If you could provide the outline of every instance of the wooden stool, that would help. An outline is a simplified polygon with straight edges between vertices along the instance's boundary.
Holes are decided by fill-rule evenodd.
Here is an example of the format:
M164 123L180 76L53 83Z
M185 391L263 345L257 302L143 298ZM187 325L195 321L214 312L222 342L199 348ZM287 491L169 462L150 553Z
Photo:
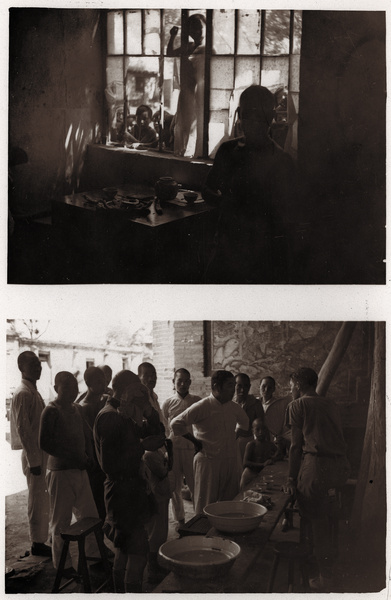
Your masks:
M92 593L87 561L97 561L96 558L87 557L85 553L85 539L89 534L94 533L100 553L103 567L108 579L97 588L96 592L101 591L107 584L111 583L112 578L111 567L107 557L106 548L103 541L102 522L99 518L83 518L70 526L66 531L61 534L64 544L53 588L51 593L56 593L61 591L77 578L75 577L70 579L60 587L70 542L75 540L78 544L79 557L77 571L81 578L83 583L84 592L88 593Z
M308 575L305 562L309 557L309 551L307 546L299 543L287 541L285 542L279 542L275 544L274 553L275 554L268 586L267 592L272 593L276 573L279 564L280 558L284 558L288 560L288 591L290 594L293 590L294 584L294 564L297 560L299 563L305 593L309 591L309 586Z

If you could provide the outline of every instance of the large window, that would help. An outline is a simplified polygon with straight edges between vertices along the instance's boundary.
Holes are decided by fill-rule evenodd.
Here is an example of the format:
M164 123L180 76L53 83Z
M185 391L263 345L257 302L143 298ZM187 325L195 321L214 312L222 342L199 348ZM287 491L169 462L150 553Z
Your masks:
M301 30L301 11L282 10L186 9L131 9L107 11L107 80L106 95L109 119L109 142L125 144L123 131L134 131L137 107L144 104L152 108L152 124L160 137L156 149L187 157L213 157L220 144L237 133L236 110L241 92L251 84L262 84L275 94L277 110L272 129L273 138L294 155L297 147L297 119L299 107L299 81Z

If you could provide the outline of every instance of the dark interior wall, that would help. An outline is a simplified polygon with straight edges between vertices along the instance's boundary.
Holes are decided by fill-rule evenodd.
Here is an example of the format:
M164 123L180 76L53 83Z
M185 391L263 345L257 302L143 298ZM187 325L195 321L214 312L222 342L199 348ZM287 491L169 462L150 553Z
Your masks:
M103 104L104 74L102 56L102 11L94 10L12 8L10 12L9 97L9 145L23 148L28 154L28 163L17 166L15 197L17 215L32 214L49 209L51 198L58 194L70 193L76 187L83 164L84 151L87 143L100 140L103 120Z
M385 13L374 11L303 11L303 24L300 87L300 114L298 148L299 167L309 186L307 207L314 210L318 219L322 217L330 231L324 241L335 243L336 255L340 254L354 270L359 263L363 273L366 269L373 274L364 283L382 283L375 280L381 273L385 256L385 158L386 154L385 129L386 84L385 53Z

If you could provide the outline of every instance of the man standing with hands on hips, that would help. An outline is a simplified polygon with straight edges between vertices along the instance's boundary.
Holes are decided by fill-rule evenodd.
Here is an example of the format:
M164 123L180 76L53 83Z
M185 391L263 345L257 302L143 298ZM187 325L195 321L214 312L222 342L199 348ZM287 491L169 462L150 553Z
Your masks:
M181 435L193 442L195 448L194 467L194 505L196 514L201 514L207 504L224 500L232 500L239 491L239 486L241 471L240 460L235 431L237 425L244 430L248 430L249 422L247 414L238 404L232 401L235 390L235 377L231 372L220 370L213 373L211 380L211 395L195 403L171 421L172 432L177 436ZM192 424L194 435L188 431Z

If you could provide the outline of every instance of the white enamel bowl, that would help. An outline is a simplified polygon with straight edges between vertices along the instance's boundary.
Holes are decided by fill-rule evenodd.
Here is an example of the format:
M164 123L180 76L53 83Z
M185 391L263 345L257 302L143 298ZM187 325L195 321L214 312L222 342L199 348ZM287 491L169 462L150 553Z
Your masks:
M263 518L267 512L267 508L259 504L251 502L235 501L222 501L207 505L204 509L204 513L208 518L211 525L220 531L230 533L242 533L251 531L258 527Z
M166 542L160 547L158 555L160 565L174 572L177 576L192 579L196 579L209 580L215 577L219 577L226 574L232 566L240 552L240 546L233 541L217 537L191 536L187 536L182 538Z

